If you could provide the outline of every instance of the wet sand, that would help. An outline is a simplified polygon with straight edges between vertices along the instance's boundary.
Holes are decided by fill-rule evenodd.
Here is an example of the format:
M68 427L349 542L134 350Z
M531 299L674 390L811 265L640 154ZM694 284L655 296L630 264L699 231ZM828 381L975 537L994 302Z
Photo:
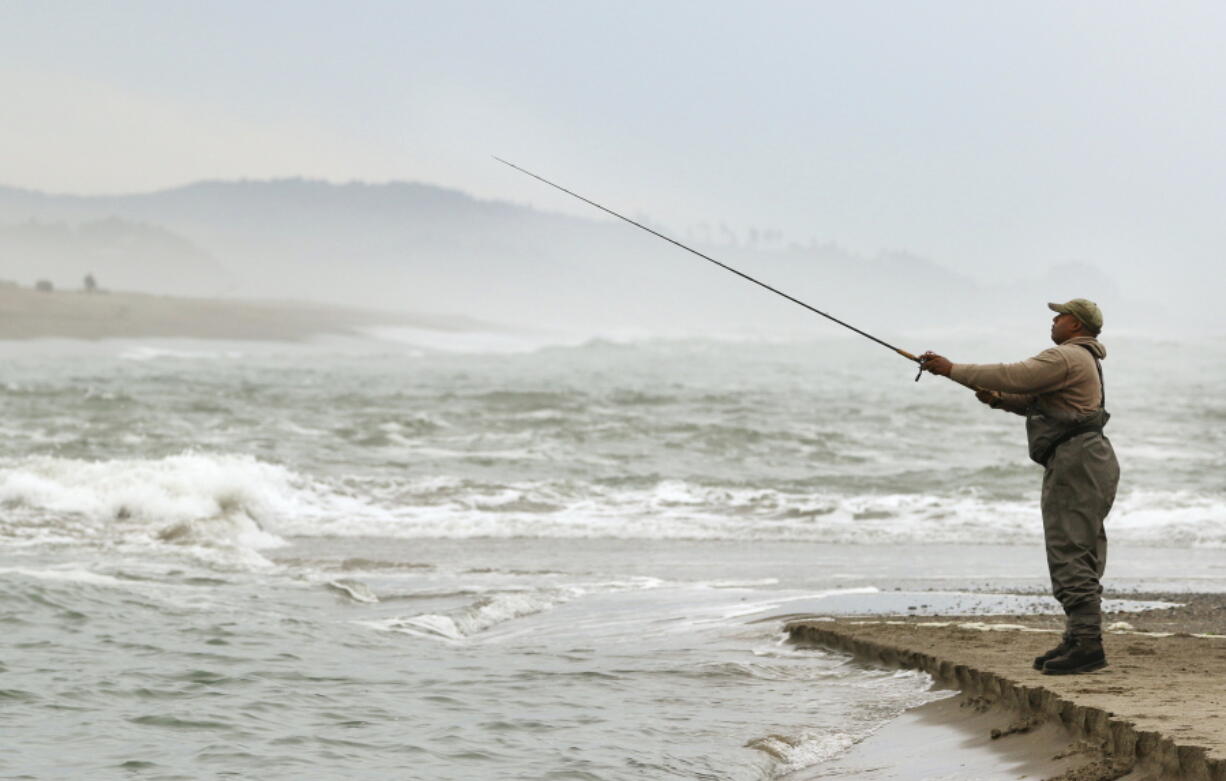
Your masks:
M992 738L993 729L1002 734L1018 726L1015 714L1006 708L986 708L981 700L956 696L909 710L842 756L784 777L783 781L816 781L820 779L854 779L858 781L914 781L918 779L939 779L943 781L986 781L990 779L1043 779L1065 777L1097 759L1080 744L1070 731L1053 721L1009 734L1007 738ZM1052 746L1063 746L1067 749L1053 752Z
M404 326L436 330L459 331L477 328L478 324L458 317L418 316L295 302L191 298L120 292L86 293L82 291L41 292L12 285L0 285L0 339L66 338L71 339L132 338L173 338L298 341L325 334L359 334L361 329L374 326Z
M821 645L849 652L869 663L920 669L932 674L939 684L960 691L959 698L921 708L892 723L839 759L798 778L909 778L1226 779L1226 596L1219 594L1127 594L1128 598L1165 599L1185 605L1171 610L1108 614L1105 641L1109 667L1091 674L1050 677L1032 669L1031 660L1058 641L1061 623L1055 616L930 617L819 617L789 621L787 628L794 642ZM920 774L910 756L925 757L926 772Z

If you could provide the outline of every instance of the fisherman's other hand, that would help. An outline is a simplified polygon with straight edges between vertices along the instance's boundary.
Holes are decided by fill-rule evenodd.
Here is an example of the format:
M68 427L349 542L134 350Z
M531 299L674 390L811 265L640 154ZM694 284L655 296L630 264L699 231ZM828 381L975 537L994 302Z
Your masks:
M981 402L995 408L1000 400L1000 393L996 391L980 389L976 391L976 398Z
M920 356L921 366L922 369L936 375L949 377L952 367L952 362L943 356L929 351Z

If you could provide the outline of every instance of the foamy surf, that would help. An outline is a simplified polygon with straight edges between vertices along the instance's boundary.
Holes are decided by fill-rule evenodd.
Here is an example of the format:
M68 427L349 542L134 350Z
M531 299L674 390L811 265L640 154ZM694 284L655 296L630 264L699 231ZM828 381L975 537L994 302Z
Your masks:
M569 588L563 589L522 593L508 593L482 597L471 603L445 613L427 613L368 621L356 622L372 629L460 641L498 625L519 618L545 612L582 594L582 589Z
M223 359L234 360L241 359L244 353L237 351L193 350L176 349L143 345L137 345L122 350L118 355L119 359L123 360L140 362L170 359L175 360L219 360Z
M173 545L228 546L255 550L283 545L285 541L264 525L300 509L301 481L289 470L240 455L185 454L161 459L126 459L99 461L45 457L11 460L0 470L0 502L9 509L10 533L32 525L77 539L132 540L140 537Z
M143 538L168 545L229 546L255 552L284 544L286 536L429 538L572 538L816 541L858 544L1034 542L1042 538L1034 501L990 498L975 490L945 495L906 493L842 495L823 487L808 490L709 485L668 478L649 484L612 485L575 480L490 484L430 473L409 479L345 477L328 481L246 455L186 453L158 459L89 460L41 456L0 461L0 501L10 512L0 524L0 535L20 544L69 540ZM1107 525L1113 541L1198 547L1226 547L1226 504L1217 495L1187 491L1134 490L1122 492Z
M360 581L349 579L337 579L324 582L326 587L349 598L355 602L370 604L378 603L379 599L368 585Z
M801 771L818 765L842 754L908 709L951 696L951 692L932 691L932 678L925 673L912 671L858 673L847 671L843 682L846 686L872 689L876 694L871 707L856 713L836 727L819 730L804 730L794 733L778 733L751 739L744 746L764 753L774 760L767 774L769 778L788 778Z

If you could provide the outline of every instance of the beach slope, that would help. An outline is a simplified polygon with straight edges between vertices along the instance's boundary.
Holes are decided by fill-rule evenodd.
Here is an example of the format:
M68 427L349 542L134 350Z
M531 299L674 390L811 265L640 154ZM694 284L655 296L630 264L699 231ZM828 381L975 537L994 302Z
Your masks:
M990 623L933 619L841 619L792 620L786 627L793 642L842 650L871 663L923 670L941 684L961 691L963 704L1012 713L1013 730L982 723L989 739L1028 733L1050 725L1064 729L1074 743L1067 745L1048 744L1049 754L1077 751L1087 756L1082 770L1062 777L1085 779L1226 779L1226 676L1226 637L1116 629L1104 639L1110 664L1106 669L1086 675L1047 676L1031 668L1031 659L1059 641L1059 632L1005 619Z

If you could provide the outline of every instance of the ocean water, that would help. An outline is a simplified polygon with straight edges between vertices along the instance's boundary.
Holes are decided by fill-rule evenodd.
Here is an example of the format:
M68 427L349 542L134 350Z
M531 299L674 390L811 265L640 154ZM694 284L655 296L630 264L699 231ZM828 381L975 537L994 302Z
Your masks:
M769 779L808 773L907 708L943 695L921 674L867 668L837 654L789 646L780 632L784 617L807 613L1048 611L1037 508L1039 470L1026 458L1021 418L987 410L965 390L933 377L914 384L911 365L878 347L850 341L540 340L519 336L380 332L376 338L291 345L186 342L0 343L0 676L0 774L34 778L278 778ZM1114 545L1107 585L1142 589L1226 589L1226 403L1216 390L1226 372L1221 345L1108 340L1109 429L1125 474L1108 530ZM1022 358L1045 345L955 342L951 357L979 361Z

